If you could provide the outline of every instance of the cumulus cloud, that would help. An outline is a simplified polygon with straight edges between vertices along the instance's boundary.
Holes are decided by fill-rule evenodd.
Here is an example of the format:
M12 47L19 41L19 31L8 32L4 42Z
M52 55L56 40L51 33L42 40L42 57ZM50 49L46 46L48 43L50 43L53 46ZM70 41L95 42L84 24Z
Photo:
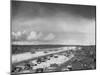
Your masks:
M45 35L41 32L32 31L28 34L30 35L27 35L27 40L38 40L36 41L43 39L41 38Z
M12 32L12 37L16 39L19 39L17 38L21 37L22 33L19 31L17 32Z
M41 40L45 41L52 40L56 37L55 36L53 33L48 33L46 34L42 32L32 31L28 32L24 31L18 31L16 32L12 32L12 37L16 40L20 40L27 41L25 40L30 41L37 41Z
M39 33L35 31L31 31L29 35L27 35L27 40L38 40L36 41L41 40L48 41L49 40L53 40L55 37L56 36L52 33L50 33L45 36L43 33L44 32L39 32Z
M34 31L30 32L31 33L27 36L27 40L37 40L37 32Z
M52 33L48 34L44 39L45 40L53 40L55 37L56 36Z
M42 32L39 32L37 36L38 40L41 40L41 37L44 36Z

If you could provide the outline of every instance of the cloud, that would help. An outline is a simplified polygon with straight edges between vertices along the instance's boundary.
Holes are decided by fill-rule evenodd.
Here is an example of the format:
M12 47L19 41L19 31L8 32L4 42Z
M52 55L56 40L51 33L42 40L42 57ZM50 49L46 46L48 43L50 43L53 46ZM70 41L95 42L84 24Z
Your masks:
M30 32L31 33L27 36L27 40L37 40L37 32L34 31Z
M16 41L17 40L30 41L34 41L32 42L36 41L40 41L38 40L45 41L52 40L56 37L55 36L53 33L49 33L45 34L44 32L30 31L31 32L23 31L19 31L15 32L12 32L12 38Z
M27 34L27 40L41 40L41 37L44 36L42 32L31 31L29 34L28 36Z
M12 32L12 37L16 39L19 39L17 38L21 37L22 33L19 31L17 32Z
M79 6L65 5L45 4L47 5L43 4L43 5L39 3L24 3L20 2L17 4L19 4L17 8L14 3L13 8L13 12L12 17L13 15L12 24L12 31L15 33L12 33L15 38L16 36L16 39L20 39L20 41L33 42L43 43L62 43L63 39L64 40L64 44L94 44L95 42L95 7L83 6ZM23 32L23 33L21 32L18 31L23 31ZM25 37L23 34L26 34ZM87 11L84 10L88 9L87 10ZM23 29L24 30L26 31L24 32ZM24 5L24 9L23 7ZM58 41L55 41L56 40Z
M47 17L41 17L43 18L39 17L35 18L30 18L26 20L24 19L26 18L22 18L14 20L12 23L13 24L12 27L14 31L17 30L22 30L24 29L28 31L32 30L37 31L43 32L43 31L47 32L45 31L52 32L70 32L68 31L77 32L83 32L87 33L91 30L87 29L87 27L90 28L92 27L92 29L95 25L95 20L93 19L88 19L83 17L75 16L74 14L74 16L68 13L64 14L66 13L56 13L56 14L55 16Z
M48 34L44 39L45 40L53 40L55 37L56 36L52 33Z
M27 35L27 40L38 40L36 41L41 40L45 41L52 40L55 38L55 35L52 33L48 33L46 36L42 33L44 32L39 32L39 33L35 31L31 31L29 35Z

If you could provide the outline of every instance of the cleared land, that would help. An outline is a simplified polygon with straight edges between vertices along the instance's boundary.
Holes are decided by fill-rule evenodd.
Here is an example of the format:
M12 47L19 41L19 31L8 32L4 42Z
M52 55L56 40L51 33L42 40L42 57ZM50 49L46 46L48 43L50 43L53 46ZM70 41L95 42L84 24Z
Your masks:
M96 50L95 46L66 46L54 45L56 46L52 45L53 46L48 45L42 46L44 45L40 46L40 45L38 46L12 46L12 74L25 73L33 73L50 72L56 72L67 71L84 70L96 69ZM24 51L23 49L24 47Z

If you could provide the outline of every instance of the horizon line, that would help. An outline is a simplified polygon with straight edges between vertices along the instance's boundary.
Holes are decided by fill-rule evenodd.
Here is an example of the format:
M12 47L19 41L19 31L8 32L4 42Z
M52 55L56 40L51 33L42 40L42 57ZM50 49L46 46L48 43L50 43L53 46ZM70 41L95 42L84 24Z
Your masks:
M70 44L58 43L51 43L53 44L49 43L37 43L29 42L31 43L27 42L11 42L11 45L85 45L83 46L88 45L97 45L95 44Z

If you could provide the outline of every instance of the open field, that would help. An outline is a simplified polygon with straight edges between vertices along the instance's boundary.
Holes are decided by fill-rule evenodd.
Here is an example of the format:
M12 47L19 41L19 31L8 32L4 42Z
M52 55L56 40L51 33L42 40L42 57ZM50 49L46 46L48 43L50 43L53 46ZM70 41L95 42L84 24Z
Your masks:
M95 45L93 46L74 46L58 45L41 45L37 46L38 45L34 46L12 46L12 74L25 73L34 73L51 72L55 72L68 71L83 70L87 70L96 69L96 49Z

